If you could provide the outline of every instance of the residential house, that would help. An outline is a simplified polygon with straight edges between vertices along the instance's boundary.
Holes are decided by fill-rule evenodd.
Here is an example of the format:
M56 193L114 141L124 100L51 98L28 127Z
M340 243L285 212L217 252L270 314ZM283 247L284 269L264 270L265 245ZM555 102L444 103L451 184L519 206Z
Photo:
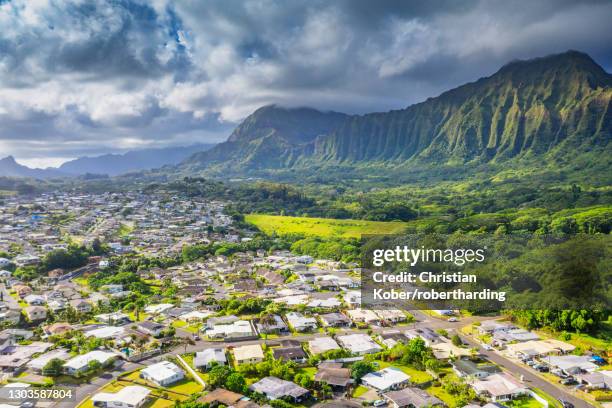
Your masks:
M74 299L69 302L71 307L77 311L78 313L83 314L89 313L91 312L93 308L91 304L87 301L83 299Z
M28 320L32 322L45 320L47 316L47 311L44 307L40 306L28 306L30 307L25 307L23 310Z
M439 399L431 395L424 390L413 387L409 387L395 391L391 391L383 394L384 399L388 402L390 407L395 408L420 408L440 406L444 406L444 403Z
M206 335L212 339L221 339L232 340L253 338L257 336L255 329L250 321L243 320L239 320L229 324L215 324L213 328L206 330Z
M253 363L257 363L263 361L264 355L262 348L259 344L249 345L241 346L234 348L234 358L237 364Z
M304 400L309 396L309 392L307 389L303 388L292 382L283 380L276 377L269 376L263 378L257 382L253 383L249 388L251 390L262 394L271 400L282 399L289 399L296 403L298 403Z
M478 364L468 359L458 359L451 363L453 370L459 377L464 378L484 378L490 375L497 373L501 371L498 367L492 364Z
M181 380L186 376L183 370L173 363L168 361L163 361L147 367L140 372L140 377L157 385L164 387L175 383Z
M374 372L369 373L363 376L361 380L362 384L363 384L376 390L381 393L387 392L387 391L400 389L409 384L410 378L408 375L399 369L394 367L387 367L387 368Z
M317 330L318 326L315 318L311 317L306 317L299 313L295 312L291 312L286 314L286 318L288 322L290 327L297 331L301 332L312 331Z
M314 377L314 381L318 383L325 383L332 387L333 390L337 392L344 392L353 381L351 377L350 369L342 367L342 363L321 362L318 366L318 370Z
M377 343L372 340L370 336L360 333L356 333L358 334L354 334L339 336L337 338L338 342L342 345L342 347L348 350L352 353L358 355L362 355L374 353L381 351L382 349Z
M351 321L348 317L341 313L326 313L328 314L323 314L319 316L320 319L324 327L328 327L345 328L351 326Z
M209 348L196 353L193 361L195 368L202 369L209 369L213 364L226 365L227 363L227 358L225 354L225 350L222 348Z
M321 337L317 337L313 339L308 342L308 347L311 354L316 355L324 353L331 350L338 350L342 348L338 344L333 338L325 336Z
M391 331L389 332L382 333L378 335L378 340L386 346L386 347L391 348L395 346L396 344L401 343L406 344L410 339L403 333L399 331Z
M109 408L138 408L143 406L146 402L151 391L148 388L137 385L128 385L116 392L101 392L92 396L91 400L94 407Z
M256 324L257 328L260 333L269 334L276 333L274 334L288 333L289 329L287 325L280 316L276 315L271 315L269 319L262 319Z
M137 330L152 336L157 337L161 336L162 333L165 328L166 327L162 324L151 321L145 321L137 323Z
M478 395L490 398L493 402L506 401L528 394L528 388L523 384L509 374L505 373L501 373L488 376L486 378L477 380L472 383L472 387Z
M296 363L304 363L308 357L302 348L299 344L296 346L286 346L276 347L272 349L273 358L286 361L292 361Z
M348 310L347 313L350 318L354 323L359 324L376 325L380 325L381 321L380 317L372 310L357 308L359 309Z
M117 357L115 353L98 350L94 350L83 355L79 355L67 361L64 365L64 369L68 375L73 375L87 371L89 368L89 363L92 361L96 361L103 365L106 365Z

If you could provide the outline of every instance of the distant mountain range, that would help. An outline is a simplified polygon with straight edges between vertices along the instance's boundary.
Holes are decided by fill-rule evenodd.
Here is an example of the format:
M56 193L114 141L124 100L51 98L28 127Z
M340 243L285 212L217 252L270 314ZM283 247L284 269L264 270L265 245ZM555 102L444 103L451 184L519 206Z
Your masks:
M578 151L602 150L609 152L612 135L612 76L587 55L576 50L531 60L510 62L490 77L482 78L401 110L361 115L350 115L333 112L322 112L308 108L288 109L276 106L267 106L257 110L240 124L226 141L207 151L196 153L177 166L182 173L214 172L227 175L265 169L300 169L315 165L338 164L356 165L374 163L398 165L423 164L455 164L471 162L502 162L522 158L555 160L558 156L570 161Z
M27 177L44 179L60 177L68 177L91 174L114 176L131 172L146 170L177 164L194 154L211 148L215 144L197 144L192 146L180 147L154 148L130 151L123 154L109 154L92 157L84 157L69 161L57 168L35 169L17 163L11 155L0 160L0 176L21 177Z

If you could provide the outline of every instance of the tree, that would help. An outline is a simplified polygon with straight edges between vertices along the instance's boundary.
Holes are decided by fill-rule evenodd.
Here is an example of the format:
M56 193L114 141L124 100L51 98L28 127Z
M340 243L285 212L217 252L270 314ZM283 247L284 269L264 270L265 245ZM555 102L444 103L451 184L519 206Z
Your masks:
M463 343L459 335L455 334L451 337L451 340L452 344L458 347L463 345Z
M357 381L361 379L364 375L373 371L374 371L374 367L372 363L364 361L356 361L351 368L351 377Z
M217 365L210 369L208 382L211 388L216 388L222 386L226 383L228 377L232 374L232 370L228 367L224 365Z
M63 360L57 358L53 358L45 364L42 371L43 375L47 376L54 377L61 375L63 370L64 361L61 361Z
M239 373L235 372L228 376L225 382L225 388L231 391L238 393L244 393L246 390L246 381L243 375Z

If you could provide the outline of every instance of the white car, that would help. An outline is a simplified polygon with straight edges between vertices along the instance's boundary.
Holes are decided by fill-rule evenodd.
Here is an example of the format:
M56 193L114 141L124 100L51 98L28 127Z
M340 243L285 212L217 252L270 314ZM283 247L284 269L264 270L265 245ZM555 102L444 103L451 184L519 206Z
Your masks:
M381 407L387 404L387 401L380 399L375 401L374 400L373 406L376 407Z
M450 317L448 320L448 322L458 322L458 319L455 317Z
M489 344L485 344L484 343L483 348L488 351L492 350L492 346L488 345Z

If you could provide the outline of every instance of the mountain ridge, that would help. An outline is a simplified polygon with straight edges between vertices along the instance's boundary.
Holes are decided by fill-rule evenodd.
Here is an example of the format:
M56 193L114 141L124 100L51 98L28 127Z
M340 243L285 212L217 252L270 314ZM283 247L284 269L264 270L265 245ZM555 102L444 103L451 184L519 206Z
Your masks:
M524 157L545 157L551 160L555 155L566 154L574 148L585 149L595 146L608 148L612 132L611 116L612 76L586 54L576 51L527 60L511 61L491 75L463 85L403 109L357 115L318 111L311 108L282 108L272 105L260 108L242 122L227 140L209 151L193 155L178 166L179 171L236 173L265 169L303 168L316 164L358 164L374 162L403 164L408 163L437 163L497 162Z

